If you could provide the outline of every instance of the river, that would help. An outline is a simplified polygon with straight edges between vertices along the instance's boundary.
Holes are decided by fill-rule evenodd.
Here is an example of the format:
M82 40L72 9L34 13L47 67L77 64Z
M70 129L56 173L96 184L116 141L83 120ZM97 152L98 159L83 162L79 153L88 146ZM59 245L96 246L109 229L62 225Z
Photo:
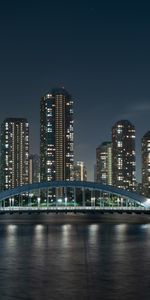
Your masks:
M139 300L150 300L150 223L134 216L134 222L131 221L131 216L125 219L108 217L104 220L92 219L85 216L66 216L62 217L40 216L36 218L32 216L25 216L22 218L1 216L0 221L0 300L51 300L55 299L59 300L63 299L74 300L93 300L97 299L106 300Z

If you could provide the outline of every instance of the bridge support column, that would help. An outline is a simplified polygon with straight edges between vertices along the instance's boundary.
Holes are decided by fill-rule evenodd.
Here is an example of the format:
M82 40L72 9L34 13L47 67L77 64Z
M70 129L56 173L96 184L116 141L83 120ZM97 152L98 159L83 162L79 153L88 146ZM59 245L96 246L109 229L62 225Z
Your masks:
M100 190L100 207L104 207L104 203L103 194Z
M21 193L19 196L19 206L21 209L22 203Z
M99 198L100 202L99 200L99 206L101 207L102 206L101 199L101 192L100 190Z
M74 186L74 205L76 208L76 188Z
M56 188L55 190L55 199L56 209L58 205L58 198L56 194Z
M68 188L64 187L64 194L65 206L67 206L67 189Z
M85 188L82 188L82 205L84 208L85 204Z
M111 200L110 193L108 193L108 197L109 207L111 207Z
M49 193L47 189L47 197L46 202L47 200L46 204L47 202L47 210L49 206Z
M121 207L123 207L123 198L121 196Z
M95 207L95 196L93 188L91 191L91 206L94 207Z
M11 198L9 198L9 206L11 209Z
M40 205L40 202L41 198L39 197L37 197L38 207L39 209Z
M23 198L21 193L21 206L23 206Z
M9 198L9 206L11 209L14 205L14 197L10 197L12 198Z
M20 209L20 205L21 207L20 202L20 195L17 196L19 197L18 199L19 211Z
M119 196L117 199L117 204L119 208L119 202L120 204Z
M30 192L28 192L28 207L31 207L31 202L32 204L31 197L32 197Z

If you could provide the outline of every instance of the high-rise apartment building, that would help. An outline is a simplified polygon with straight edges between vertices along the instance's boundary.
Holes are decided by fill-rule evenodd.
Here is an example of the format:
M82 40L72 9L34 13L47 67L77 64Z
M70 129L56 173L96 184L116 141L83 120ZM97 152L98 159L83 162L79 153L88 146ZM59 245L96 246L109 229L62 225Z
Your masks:
M112 172L113 176L112 178L112 182L114 186L125 189L131 191L135 191L136 187L135 172L135 128L133 124L127 120L121 120L114 124L113 128L112 129Z
M40 158L38 154L31 154L29 157L29 183L31 184L36 182L40 182Z
M73 174L74 152L73 145L74 147L73 124L74 123L73 116L73 101L71 95L63 88L59 88L55 89L52 89L50 93L48 93L42 97L40 107L40 172L41 182L55 180L73 180Z
M96 181L101 183L104 184L112 185L112 143L110 142L103 142L100 146L96 148Z
M3 121L1 128L1 183L1 190L4 190L17 187L28 183L29 163L29 125L26 119L22 118L8 118Z
M142 141L142 192L145 196L150 198L150 131L149 131L143 136Z
M84 162L80 161L78 161L74 166L74 180L79 181L87 181L87 172Z

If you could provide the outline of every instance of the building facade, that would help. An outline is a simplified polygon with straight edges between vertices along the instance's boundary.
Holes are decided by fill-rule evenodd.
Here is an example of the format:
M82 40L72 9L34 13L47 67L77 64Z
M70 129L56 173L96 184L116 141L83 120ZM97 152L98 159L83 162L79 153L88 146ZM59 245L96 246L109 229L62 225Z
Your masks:
M105 184L112 185L112 143L110 142L103 142L100 146L96 148L96 182L101 182L99 183Z
M3 121L1 128L1 159L0 157L1 163L1 190L11 189L28 183L29 181L29 175L28 177L29 171L29 125L27 120L23 118L8 118Z
M79 161L74 165L74 180L77 181L87 181L87 170L84 163L85 162Z
M74 149L74 141L73 122L74 124L73 115L73 101L71 95L63 88L53 89L53 90L42 97L40 105L40 176L41 182L55 180L73 180Z
M112 129L112 176L112 184L117 187L125 189L131 191L135 191L136 189L135 168L136 168L135 163L135 128L133 124L127 120L121 120L114 124L113 128Z
M39 155L35 154L31 154L29 157L29 183L31 184L36 182L40 182L40 159Z
M150 198L150 131L149 131L143 136L142 141L142 192L144 195L145 196Z

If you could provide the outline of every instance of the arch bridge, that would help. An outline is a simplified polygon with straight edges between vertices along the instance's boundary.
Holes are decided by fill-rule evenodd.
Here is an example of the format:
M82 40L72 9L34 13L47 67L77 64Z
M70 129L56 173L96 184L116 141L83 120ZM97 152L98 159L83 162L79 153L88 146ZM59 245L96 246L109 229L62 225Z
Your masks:
M16 188L0 192L0 212L19 211L45 211L49 212L62 211L68 212L99 211L142 211L150 211L150 204L149 199L134 192L131 192L108 185L104 185L99 183L92 182L74 181L51 181L49 182L45 182L29 184L17 187Z

